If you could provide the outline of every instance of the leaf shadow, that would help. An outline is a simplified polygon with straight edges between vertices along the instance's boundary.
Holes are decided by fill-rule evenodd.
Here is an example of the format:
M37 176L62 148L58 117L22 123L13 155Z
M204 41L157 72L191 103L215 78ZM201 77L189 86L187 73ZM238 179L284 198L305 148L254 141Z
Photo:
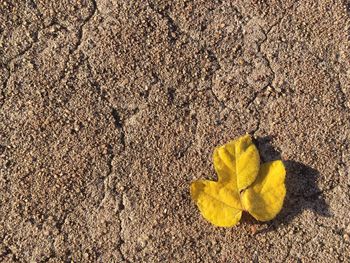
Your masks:
M243 218L244 222L252 224L267 224L267 228L258 231L257 233L268 232L278 228L281 225L288 225L294 218L305 210L310 210L320 216L327 217L331 216L329 211L329 207L324 198L322 190L320 190L317 184L317 180L320 175L317 170L305 164L291 160L283 160L286 168L286 187L287 191L283 207L281 211L274 220L265 223L263 222L259 222L249 215ZM254 140L254 142L259 150L262 163L271 161L281 159L280 151L271 144L274 137L270 136L260 137Z

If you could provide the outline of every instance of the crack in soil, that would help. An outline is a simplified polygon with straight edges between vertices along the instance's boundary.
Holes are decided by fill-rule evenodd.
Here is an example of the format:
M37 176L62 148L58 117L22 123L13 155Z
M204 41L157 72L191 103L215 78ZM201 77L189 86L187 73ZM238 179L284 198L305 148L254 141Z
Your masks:
M117 248L122 257L122 260L125 262L130 262L126 257L123 251L122 252L122 247L125 243L125 241L123 237L122 236L123 230L124 232L123 226L123 222L122 215L121 215L125 208L124 199L125 195L126 194L122 193L121 200L120 200L118 209L119 211L118 216L119 214L119 225L120 223L119 235L120 241L118 245L117 244Z
M255 92L250 100L248 101L247 106L249 108L259 95L265 91L268 87L271 87L276 93L276 89L273 84L273 83L276 77L276 74L274 70L271 65L271 63L266 53L261 50L262 45L267 42L270 33L275 27L280 26L280 25L282 21L286 16L288 12L289 11L293 9L294 7L298 2L299 1L295 1L294 3L285 8L282 15L280 19L269 27L266 32L265 32L261 26L259 26L261 30L261 31L264 35L264 38L260 41L257 42L257 49L258 53L261 53L266 60L267 62L267 66L270 70L272 74L271 75L271 79L269 79L268 83L260 90Z
M124 124L123 123L121 119L120 115L116 109L112 107L112 111L111 113L113 117L114 121L115 127L120 130L121 135L120 138L120 142L122 146L122 151L124 151L126 147L125 136Z
M78 39L71 50L69 50L69 54L66 60L65 61L63 69L60 77L59 78L59 83L61 83L66 77L68 72L67 67L68 69L68 64L71 59L71 55L72 55L77 51L78 51L80 47L83 42L82 40L84 35L84 27L92 18L96 13L97 11L97 5L96 0L91 0L92 6L92 10L88 16L82 21L82 23L78 29L77 34L76 32L77 36Z
M39 42L39 36L42 31L56 25L62 29L68 30L66 27L58 23L57 21L53 20L51 23L34 32L32 39L33 40L27 47L11 58L6 62L4 64L0 64L0 68L1 67L5 68L7 72L7 76L4 81L2 86L1 95L2 98L0 104L0 108L2 108L3 104L4 104L6 99L6 95L5 90L7 90L8 84L9 79L10 79L13 72L12 71L10 66L12 62L22 57L32 49L35 45L35 44Z

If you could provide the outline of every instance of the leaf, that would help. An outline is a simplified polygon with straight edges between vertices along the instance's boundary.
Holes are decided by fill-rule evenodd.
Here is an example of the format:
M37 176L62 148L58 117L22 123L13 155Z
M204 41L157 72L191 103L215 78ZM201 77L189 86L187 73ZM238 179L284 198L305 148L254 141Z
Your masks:
M222 146L217 147L214 151L213 159L215 171L218 175L218 182L204 180L200 180L192 183L191 188L191 194L192 198L196 203L204 217L213 224L217 226L224 226L228 227L237 224L240 219L243 210L240 199L240 191L244 189L253 183L258 174L260 163L260 159L259 154L249 135L245 135Z
M285 183L285 169L282 161L276 161L263 164L260 167L260 159L259 154L249 135L245 135L222 146L217 147L214 151L213 157L214 167L218 177L218 181L200 180L196 181L191 184L191 197L196 203L203 217L216 226L229 227L236 225L239 221L244 210L249 212L252 216L261 221L267 221L273 219L281 210L286 192Z
M246 190L244 192L241 197L242 204L245 210L246 210L255 218L260 221L268 221L274 218L280 211L282 207L286 192L285 183L285 176L286 172L282 161L278 160L279 161L275 161L262 164L258 175L255 182Z
M213 224L217 226L226 227L230 227L235 225L239 222L242 213L242 209L239 197L233 190L226 187L223 183L206 180L199 180L191 183L191 194L192 198L196 203L203 217Z

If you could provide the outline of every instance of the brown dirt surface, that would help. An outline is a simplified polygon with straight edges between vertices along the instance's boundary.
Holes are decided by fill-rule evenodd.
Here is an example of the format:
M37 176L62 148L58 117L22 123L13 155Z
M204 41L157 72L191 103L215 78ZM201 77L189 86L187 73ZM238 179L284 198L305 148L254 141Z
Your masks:
M185 1L55 0L2 0L0 6L0 262L350 262L350 251L350 2L329 0L247 1ZM287 166L287 195L283 209L275 220L262 224L245 214L238 226L231 228L216 228L203 219L189 195L189 185L193 180L201 178L216 179L211 159L214 147L246 133L253 135L264 161L282 158Z

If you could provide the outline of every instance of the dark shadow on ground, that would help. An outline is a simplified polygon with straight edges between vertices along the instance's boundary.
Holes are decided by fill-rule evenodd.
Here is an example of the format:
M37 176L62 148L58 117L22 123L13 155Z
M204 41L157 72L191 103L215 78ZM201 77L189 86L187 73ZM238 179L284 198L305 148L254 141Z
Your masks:
M299 214L306 210L311 210L315 213L321 216L326 217L330 216L328 206L323 196L322 192L317 185L317 179L319 176L319 172L315 169L299 162L288 160L283 160L286 168L286 187L287 191L283 207L281 211L274 220L267 222L268 227L260 232L265 232L273 230L277 228L281 225L285 225L289 223ZM260 137L253 141L258 148L260 153L262 163L274 160L281 159L280 152L273 147L271 143L273 139L270 135L266 137ZM255 224L261 224L250 216L244 216L242 221L245 222Z

